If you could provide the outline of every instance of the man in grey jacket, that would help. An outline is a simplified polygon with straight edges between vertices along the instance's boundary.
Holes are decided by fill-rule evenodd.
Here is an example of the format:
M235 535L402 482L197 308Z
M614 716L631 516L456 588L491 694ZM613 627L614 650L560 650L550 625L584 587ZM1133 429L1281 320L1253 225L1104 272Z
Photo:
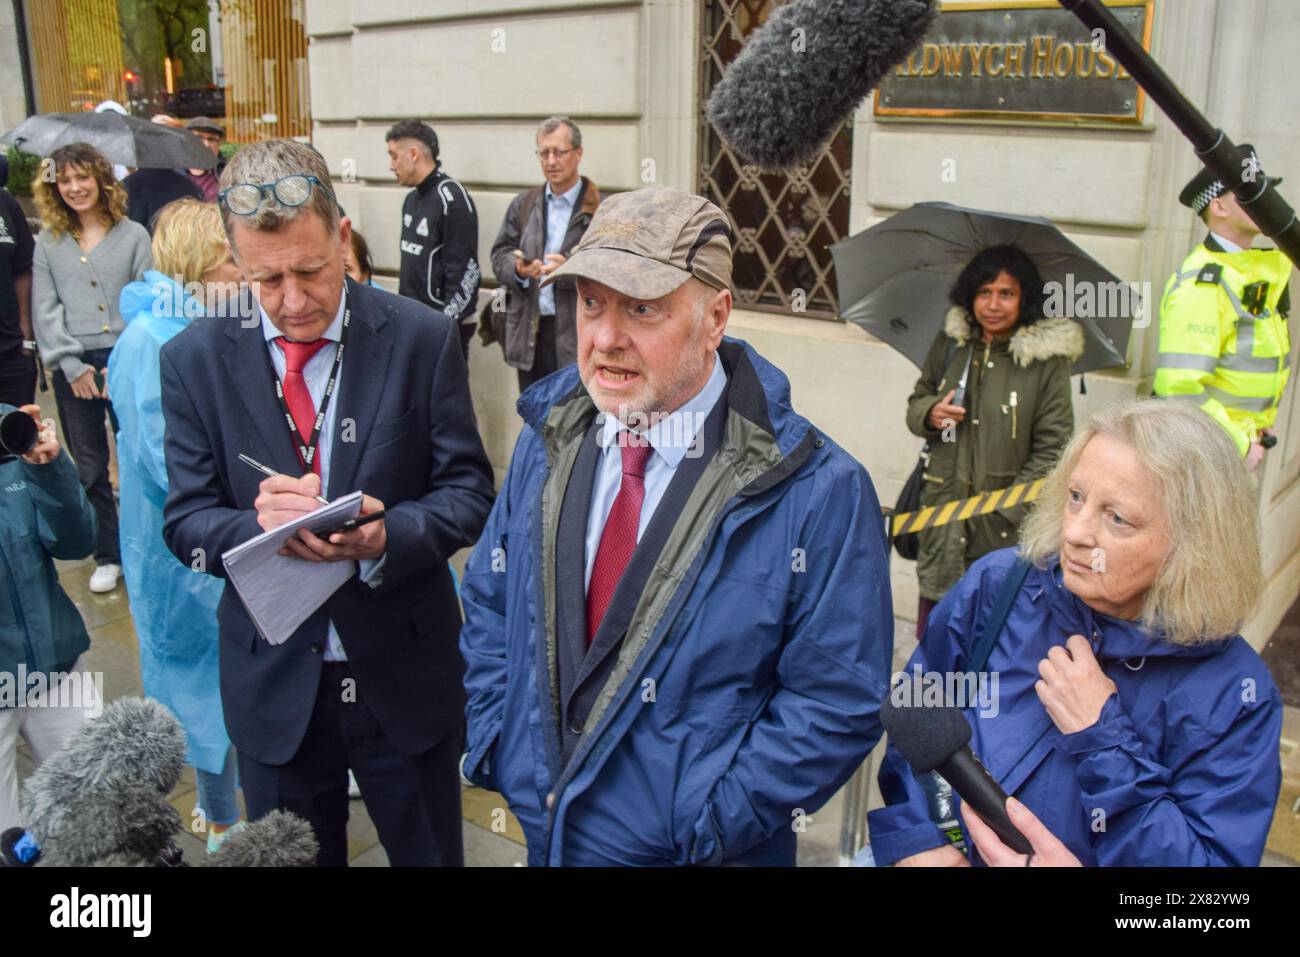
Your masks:
M562 264L583 235L601 199L595 183L577 172L583 153L581 131L568 117L553 116L540 123L536 136L537 154L547 183L518 194L509 207L491 251L492 268L505 294L505 325L502 346L507 364L517 369L521 392L543 377L576 361L576 294L571 280L539 288L542 280Z

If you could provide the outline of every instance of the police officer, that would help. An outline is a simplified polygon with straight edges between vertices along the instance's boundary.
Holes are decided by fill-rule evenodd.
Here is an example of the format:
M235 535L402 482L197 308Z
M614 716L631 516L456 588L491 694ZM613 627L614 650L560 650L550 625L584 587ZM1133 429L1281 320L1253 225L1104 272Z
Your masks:
M1259 231L1231 190L1208 169L1204 169L1183 188L1178 201L1198 213L1210 231L1169 280L1162 299L1158 332L1159 350L1154 390L1157 396L1193 401L1216 419L1235 441L1250 471L1263 461L1265 450L1277 442L1271 428L1288 378L1290 345L1287 323L1291 263L1280 250L1250 248ZM1242 143L1243 180L1264 175L1253 147Z

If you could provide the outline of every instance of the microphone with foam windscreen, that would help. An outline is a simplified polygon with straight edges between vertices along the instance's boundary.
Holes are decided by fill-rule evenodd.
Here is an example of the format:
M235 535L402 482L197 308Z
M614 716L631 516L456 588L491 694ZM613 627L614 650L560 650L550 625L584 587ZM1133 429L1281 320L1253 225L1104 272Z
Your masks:
M70 815L75 821L74 800L75 796L105 792L121 784L141 785L165 796L177 785L185 766L186 740L179 722L163 705L151 699L123 698L110 703L97 718L86 723L61 749L50 756L24 783L20 803L22 822L42 847L50 835L62 832Z
M938 12L938 4L927 0L796 0L775 10L765 24L750 37L711 94L706 114L719 133L745 161L769 170L790 169L810 160L892 68L902 63L928 32Z
M1019 853L1030 854L1033 850L1026 838L1015 828L1006 812L1007 795L979 761L968 746L971 738L970 727L959 708L920 705L902 706L894 704L891 695L881 707L881 719L891 744L917 773L939 772L964 802L973 808L1006 845ZM922 701L919 689L907 699L914 702Z
M318 844L311 826L304 820L290 813L277 810L271 812L231 834L209 861L209 866L222 867L309 867L317 864Z

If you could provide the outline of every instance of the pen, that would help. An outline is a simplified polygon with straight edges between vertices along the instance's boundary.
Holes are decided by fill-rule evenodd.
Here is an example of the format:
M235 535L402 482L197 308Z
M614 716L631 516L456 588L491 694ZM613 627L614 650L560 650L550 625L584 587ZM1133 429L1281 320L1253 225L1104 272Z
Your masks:
M238 457L241 461L268 476L273 477L279 476L282 474L275 471L244 454L240 453ZM315 499L322 504L326 505L330 504L328 500L318 494Z

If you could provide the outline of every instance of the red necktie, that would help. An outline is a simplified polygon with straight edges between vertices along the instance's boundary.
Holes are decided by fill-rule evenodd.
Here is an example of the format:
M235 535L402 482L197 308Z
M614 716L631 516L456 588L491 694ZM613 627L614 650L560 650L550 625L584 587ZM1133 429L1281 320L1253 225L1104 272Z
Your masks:
M592 643L619 582L636 546L641 510L645 494L644 477L646 465L654 447L642 436L625 445L629 430L619 432L620 450L622 454L622 476L620 488L606 522L598 548L587 592L587 615L588 645Z
M274 340L285 355L286 369L282 382L286 402L303 443L310 442L316 415L316 408L303 375L303 370L308 361L323 348L331 344L332 340L322 338L309 342L298 342L282 336ZM311 469L319 476L321 472L319 454L314 454Z

